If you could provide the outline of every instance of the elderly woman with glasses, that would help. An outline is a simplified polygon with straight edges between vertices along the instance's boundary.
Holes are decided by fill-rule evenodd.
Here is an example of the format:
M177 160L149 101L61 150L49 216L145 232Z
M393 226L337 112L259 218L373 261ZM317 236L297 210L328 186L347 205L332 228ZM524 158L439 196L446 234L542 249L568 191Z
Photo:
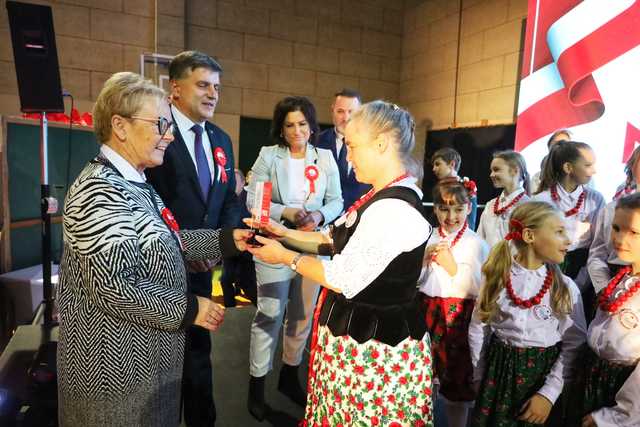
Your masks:
M64 246L58 291L60 326L58 366L59 424L65 426L177 426L179 422L179 402L185 342L185 327L192 324L215 331L223 320L224 309L209 299L188 293L185 261L214 259L235 254L244 247L249 232L238 230L182 230L151 186L145 183L144 169L162 164L165 150L173 139L169 109L164 92L137 74L125 72L114 74L104 85L94 107L94 128L100 147L100 154L87 164L68 191L63 214L63 236Z

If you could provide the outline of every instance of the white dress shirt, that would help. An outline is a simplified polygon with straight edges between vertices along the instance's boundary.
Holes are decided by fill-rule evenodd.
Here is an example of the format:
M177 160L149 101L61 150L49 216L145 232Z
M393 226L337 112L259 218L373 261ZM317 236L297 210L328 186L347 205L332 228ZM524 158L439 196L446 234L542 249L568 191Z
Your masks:
M603 196L597 191L585 186L579 185L573 192L569 193L560 185L556 185L557 191L560 200L557 202L552 199L550 190L548 189L531 197L535 200L547 202L556 207L563 213L572 209L576 206L579 197L583 190L586 192L585 199L578 213L569 217L564 217L568 235L571 242L569 248L569 252L577 249L590 247L593 238L593 234L598 213L604 207L605 203Z
M195 154L195 133L190 129L196 124L203 128L202 137L202 142L210 173L212 182L213 182L216 170L213 157L211 142L207 130L206 132L205 122L199 123L195 123L174 106L171 106L172 115L175 122L190 155L197 172L197 166Z
M619 311L613 315L598 309L588 331L588 345L600 358L616 363L631 366L636 365L634 370L615 396L616 406L603 408L593 412L592 415L598 427L635 427L640 426L640 366L639 362L640 358L640 291L622 305ZM629 289L640 277L627 276L619 282L611 297L615 298L616 292Z
M428 239L432 229L420 212L401 199L386 198L374 202L364 211L356 229L341 253L336 255L330 260L322 260L326 282L332 287L338 289L348 298L352 298L364 289L379 276L394 259L403 252L411 251ZM411 188L422 198L422 193L415 184L415 178L409 177L395 184ZM344 220L340 218L335 222L340 224Z
M135 167L114 150L106 144L102 144L100 147L100 152L103 157L107 159L126 180L139 183L146 183L146 178L143 171L142 174L136 170Z
M478 235L482 238L492 247L503 239L509 231L509 222L510 216L514 209L520 204L530 200L530 197L525 194L517 203L503 213L496 216L494 212L494 207L497 201L499 209L505 207L515 198L526 190L521 187L506 196L503 190L500 196L489 201L482 213L477 231Z
M610 281L611 277L607 263L622 265L628 264L618 258L612 244L611 237L611 228L616 205L617 201L611 201L600 212L597 219L594 231L594 237L589 252L589 256L587 264L588 271L596 293L605 288Z
M507 295L506 289L502 289L497 300L498 312L490 324L482 323L478 317L476 305L469 328L469 342L475 381L481 380L486 364L487 348L492 334L502 342L508 345L521 348L532 347L550 347L562 341L561 352L546 378L545 383L537 392L553 403L561 393L564 383L564 379L569 377L579 348L586 340L586 323L579 288L569 277L563 275L563 280L570 292L572 303L572 312L565 316L557 317L551 310L551 289L546 293L540 304L529 309L517 307ZM513 290L521 299L528 299L536 295L543 285L547 270L544 265L536 270L526 269L513 260L510 274Z
M288 160L288 180L289 188L287 192L289 199L282 202L286 205L293 208L302 208L307 198L308 194L307 187L308 189L307 180L305 176L305 158L296 159L289 156Z
M423 268L419 284L420 291L429 296L447 298L476 298L479 293L481 282L481 269L488 256L489 250L487 243L468 227L461 238L451 250L454 259L457 265L457 272L453 277L441 266L433 261ZM443 239L436 228L427 242L427 246L437 244ZM459 230L455 230L444 238L450 245Z

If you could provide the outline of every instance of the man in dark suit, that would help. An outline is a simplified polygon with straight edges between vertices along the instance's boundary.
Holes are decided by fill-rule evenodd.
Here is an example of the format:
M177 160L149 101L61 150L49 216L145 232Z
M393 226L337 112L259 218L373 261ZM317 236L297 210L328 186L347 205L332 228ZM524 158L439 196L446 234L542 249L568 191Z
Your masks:
M167 206L173 213L180 227L184 229L210 228L215 229L225 226L237 226L240 221L240 207L235 191L234 161L231 141L228 135L218 127L207 121L212 118L219 98L221 66L208 55L194 51L185 51L174 57L169 66L172 104L171 109L175 125L174 140L167 148L162 166L146 171L148 180L158 192ZM182 397L186 426L214 426L216 413L213 399L210 334L204 329L192 326L187 333L183 379ZM210 298L213 262L189 262L189 290L198 295Z
M344 201L344 210L348 209L352 204L372 187L368 184L364 184L357 181L354 170L347 159L347 148L344 142L344 129L353 111L360 107L361 101L361 96L357 91L350 89L345 89L335 94L335 99L332 105L332 118L334 127L323 131L319 135L316 144L317 147L331 150L335 159L339 169L342 194Z

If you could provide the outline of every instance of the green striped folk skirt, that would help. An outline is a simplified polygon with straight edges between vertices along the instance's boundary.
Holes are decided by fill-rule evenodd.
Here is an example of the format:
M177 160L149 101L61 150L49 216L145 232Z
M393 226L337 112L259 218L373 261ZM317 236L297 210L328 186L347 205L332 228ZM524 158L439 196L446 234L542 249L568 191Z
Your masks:
M473 412L471 423L472 427L513 427L536 426L519 420L520 410L526 401L530 398L543 386L547 376L559 355L560 349L558 345L546 348L540 347L519 348L504 344L493 335L489 346L487 365Z
M583 417L603 407L611 407L616 405L615 396L635 368L634 364L630 366L610 362L597 356L589 346L585 345L579 359L583 362L577 364L576 379L572 387L571 396L576 397L569 403L567 427L580 426Z

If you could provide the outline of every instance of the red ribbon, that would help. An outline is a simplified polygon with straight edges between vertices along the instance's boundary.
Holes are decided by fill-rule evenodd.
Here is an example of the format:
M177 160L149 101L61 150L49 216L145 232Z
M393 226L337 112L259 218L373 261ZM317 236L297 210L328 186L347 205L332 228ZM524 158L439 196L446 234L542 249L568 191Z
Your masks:
M226 183L228 179L227 180L227 175L225 170L225 166L227 162L227 158L225 153L223 149L220 147L216 147L214 151L214 157L221 171L221 182Z
M313 165L311 165L306 167L305 172L305 177L309 180L310 186L310 192L311 194L315 193L315 181L319 176L319 172L317 167Z
M178 232L179 230L179 226L175 218L172 213L167 207L163 208L161 214L163 219L169 228L174 232Z

